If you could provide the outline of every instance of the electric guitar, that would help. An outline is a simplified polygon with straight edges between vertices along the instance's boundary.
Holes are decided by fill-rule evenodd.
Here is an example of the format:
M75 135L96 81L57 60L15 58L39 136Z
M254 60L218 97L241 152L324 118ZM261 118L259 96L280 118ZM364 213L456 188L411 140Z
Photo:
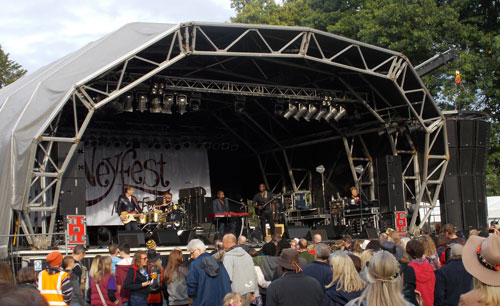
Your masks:
M135 211L133 212L128 212L124 211L120 214L120 218L123 224L127 224L131 222L138 221L138 219L144 214L141 214Z
M274 195L270 200L261 205L255 205L255 212L257 216L261 216L265 208L270 204L281 197L281 195Z

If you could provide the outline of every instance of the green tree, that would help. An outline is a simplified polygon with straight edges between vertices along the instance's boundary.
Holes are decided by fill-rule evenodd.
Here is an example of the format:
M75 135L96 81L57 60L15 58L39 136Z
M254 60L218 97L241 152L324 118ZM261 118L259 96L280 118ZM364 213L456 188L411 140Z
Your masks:
M5 53L0 44L0 88L2 88L13 82L23 76L27 71L23 69L21 65L9 59L9 53Z
M303 25L302 21L306 20L307 16L310 11L309 8L304 0L284 0L282 5L273 0L231 0L231 7L234 8L237 13L236 17L231 18L231 21L237 23L261 24L282 25Z

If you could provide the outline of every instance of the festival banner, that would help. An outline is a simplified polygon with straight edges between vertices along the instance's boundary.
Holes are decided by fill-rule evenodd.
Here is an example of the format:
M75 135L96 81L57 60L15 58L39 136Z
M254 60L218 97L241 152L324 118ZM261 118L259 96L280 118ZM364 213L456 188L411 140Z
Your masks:
M162 196L165 192L170 191L173 195L173 200L177 202L179 189L201 186L207 191L207 196L211 196L208 157L206 150L201 148L183 148L179 150L169 150L137 148L94 147L85 151L86 193L86 201L87 225L91 226L102 225L118 225L122 224L117 214L113 210L114 203L123 192L124 186L129 185L136 189L134 194L139 201L150 201Z

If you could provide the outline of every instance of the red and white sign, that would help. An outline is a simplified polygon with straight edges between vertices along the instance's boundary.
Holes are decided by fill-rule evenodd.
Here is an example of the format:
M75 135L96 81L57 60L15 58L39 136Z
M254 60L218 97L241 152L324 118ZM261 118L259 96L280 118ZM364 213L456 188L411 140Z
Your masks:
M83 215L67 215L67 226L66 230L68 242L67 240L67 245L86 245L87 243L86 221L86 217Z
M407 213L404 211L396 211L395 214L395 221L396 233L397 231L400 235L401 236L406 236L407 232Z

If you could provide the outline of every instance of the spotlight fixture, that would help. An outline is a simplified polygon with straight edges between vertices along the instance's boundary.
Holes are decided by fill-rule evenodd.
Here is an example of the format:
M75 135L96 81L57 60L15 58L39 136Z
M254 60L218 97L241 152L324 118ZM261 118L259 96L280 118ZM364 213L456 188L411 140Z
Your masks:
M123 112L133 112L133 103L134 99L133 94L129 92L124 96L123 103Z
M221 146L221 144L219 143L216 143L212 144L212 149L215 150L220 150Z
M311 117L312 118L314 114L315 115L318 110L318 109L315 105L311 104L309 104L309 107L307 112L304 118L306 121L310 121Z
M279 116L283 115L284 111L284 106L283 104L278 102L279 103L276 103L274 107L274 111L275 115Z
M234 107L235 105L235 110L236 112L241 114L245 113L246 106L245 108L245 106L246 100L244 96L236 96L235 98Z
M172 114L172 106L174 102L174 96L170 94L166 95L163 95L163 106L162 113L167 114Z
M172 145L171 145L170 141L166 141L164 145L165 149L170 149Z
M297 110L297 106L293 105L295 104L289 103L288 109L287 110L284 114L283 117L287 119L289 119Z
M181 149L181 145L179 143L175 143L177 144L174 144L174 149L176 150L180 150Z
M183 94L179 94L181 95L177 95L176 100L176 104L178 113L181 115L185 114L187 110L186 111L187 104L188 106L187 96Z
M339 109L338 113L335 115L334 120L338 122L341 119L347 114L347 112L345 108L341 106Z
M147 110L147 106L148 100L147 96L145 94L141 94L139 97L138 108L137 108L139 112L143 112Z
M314 118L315 120L319 121L327 114L328 110L327 106L322 105L319 110L316 114Z
M301 103L300 103L298 107L297 113L294 115L294 119L298 120L306 113L308 109L307 106Z
M157 95L160 87L158 83L156 82L155 82L152 87L151 92L152 95Z
M162 112L162 108L160 104L161 104L160 99L159 97L154 97L151 103L150 112L153 113L160 113Z
M184 141L183 144L184 149L185 148L189 148L190 146L190 142L188 141Z
M212 144L209 142L204 142L203 144L203 148L207 149L207 150L211 148Z
M190 106L190 110L195 112L200 110L201 104L201 94L199 93L193 93L191 97L189 102Z
M325 121L329 122L338 112L338 111L334 106L330 106L328 112L325 116L325 118L324 116Z

